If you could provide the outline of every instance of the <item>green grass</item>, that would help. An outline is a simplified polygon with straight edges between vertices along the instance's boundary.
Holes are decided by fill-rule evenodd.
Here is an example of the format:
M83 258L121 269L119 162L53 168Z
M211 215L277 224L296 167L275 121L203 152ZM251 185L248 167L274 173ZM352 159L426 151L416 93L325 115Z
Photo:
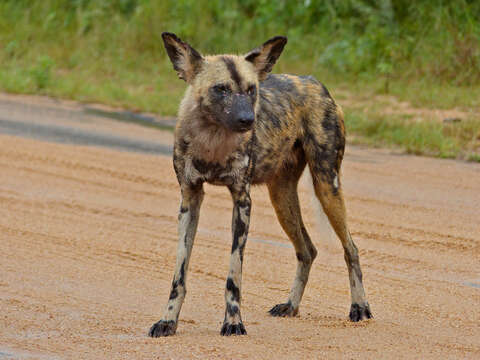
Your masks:
M366 144L371 146L382 147L388 146L400 148L411 154L434 156L444 158L459 158L471 161L480 161L480 157L478 152L480 145L480 122L475 120L464 120L460 122L441 124L432 121L416 122L407 116L381 116L374 113L366 114L355 111L345 111L346 117L346 127L354 136L351 142L359 144Z
M336 88L348 89L353 93L388 93L419 107L471 109L480 113L480 2L469 0L446 1L438 0L412 2L407 0L306 0L301 2L292 0L267 1L263 0L224 1L172 0L153 1L147 0L2 0L0 7L0 91L46 95L86 102L96 102L165 115L174 115L186 85L177 78L163 48L161 37L163 31L175 32L203 53L246 52L272 36L280 34L287 35L289 42L274 71L298 74L313 74L335 92ZM469 142L455 140L458 134L449 134L442 125L430 125L434 135L421 139L429 133L412 122L395 122L391 126L414 128L416 132L402 137L402 131L391 129L372 134L366 133L362 137L399 145L403 141L408 151L421 152L421 142L435 143L424 152L445 156L470 152L464 148ZM349 125L351 134L362 131L353 119ZM353 117L362 118L360 113L351 113ZM371 126L378 126L376 119Z

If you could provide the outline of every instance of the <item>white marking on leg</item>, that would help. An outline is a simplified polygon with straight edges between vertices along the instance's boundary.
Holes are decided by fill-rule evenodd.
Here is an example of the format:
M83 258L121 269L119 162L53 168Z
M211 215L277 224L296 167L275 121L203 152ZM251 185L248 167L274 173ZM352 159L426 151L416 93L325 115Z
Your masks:
M249 160L249 156L245 156L243 160L243 164L245 167L248 166Z
M310 267L303 263L298 262L297 267L297 272L295 277L294 282L289 295L289 300L295 310L299 306L305 287Z
M177 293L176 297L168 300L163 319L166 320L172 320L177 321L178 316L185 296L185 287L179 284L178 284L181 274L181 268L182 264L186 264L186 259L188 255L188 250L186 246L185 241L188 229L187 229L190 223L190 211L179 214L178 232L179 238L177 249L177 253L174 277L174 282L177 281L176 289ZM185 278L183 280L185 283Z

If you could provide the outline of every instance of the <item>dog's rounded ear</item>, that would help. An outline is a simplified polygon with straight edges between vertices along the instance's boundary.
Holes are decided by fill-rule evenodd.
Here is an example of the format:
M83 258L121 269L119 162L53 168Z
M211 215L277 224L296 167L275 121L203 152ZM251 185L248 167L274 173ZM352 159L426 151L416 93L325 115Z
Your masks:
M200 53L193 48L188 43L184 42L173 33L165 32L161 34L165 48L174 68L177 72L179 77L189 83L191 83L200 70L204 60Z
M283 49L287 42L287 38L283 36L277 36L272 38L267 41L261 46L254 49L245 55L245 59L253 64L258 74L260 80L264 80L271 71L273 67L283 50Z

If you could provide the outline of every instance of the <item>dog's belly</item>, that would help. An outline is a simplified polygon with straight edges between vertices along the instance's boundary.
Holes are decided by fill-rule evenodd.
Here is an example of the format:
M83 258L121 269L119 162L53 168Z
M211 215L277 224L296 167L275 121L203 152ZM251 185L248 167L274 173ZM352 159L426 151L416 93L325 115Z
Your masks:
M258 142L255 151L256 161L252 180L252 184L258 184L267 183L273 179L283 168L296 168L301 158L301 154L303 151L301 148L300 141L297 141L294 130L292 133L287 136L283 134L258 134L259 141Z

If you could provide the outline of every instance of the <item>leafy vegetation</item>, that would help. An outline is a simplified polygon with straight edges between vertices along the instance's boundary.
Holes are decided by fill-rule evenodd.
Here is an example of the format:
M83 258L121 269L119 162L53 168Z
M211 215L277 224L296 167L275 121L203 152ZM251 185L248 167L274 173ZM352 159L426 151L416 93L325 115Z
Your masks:
M354 93L373 88L377 93L389 93L416 106L444 108L456 107L480 110L480 2L473 0L421 0L413 2L406 0L280 0L276 1L258 0L229 1L215 0L94 0L2 0L0 7L0 89L8 92L37 93L86 101L94 101L167 115L174 115L185 85L177 79L164 52L161 37L163 31L175 32L204 53L247 51L274 35L288 35L289 43L274 71L314 75L334 91L337 86L348 87ZM450 154L452 146L447 144L438 154ZM403 126L413 127L413 123L402 121ZM450 138L441 127L435 130ZM351 132L360 131L352 125Z
M419 155L427 155L445 158L461 158L473 161L480 161L478 154L480 139L480 121L468 120L457 123L442 123L427 121L418 123L407 116L380 116L374 113L368 114L346 111L346 118L347 129L354 134L353 142L375 146L393 146L402 148L408 153Z

